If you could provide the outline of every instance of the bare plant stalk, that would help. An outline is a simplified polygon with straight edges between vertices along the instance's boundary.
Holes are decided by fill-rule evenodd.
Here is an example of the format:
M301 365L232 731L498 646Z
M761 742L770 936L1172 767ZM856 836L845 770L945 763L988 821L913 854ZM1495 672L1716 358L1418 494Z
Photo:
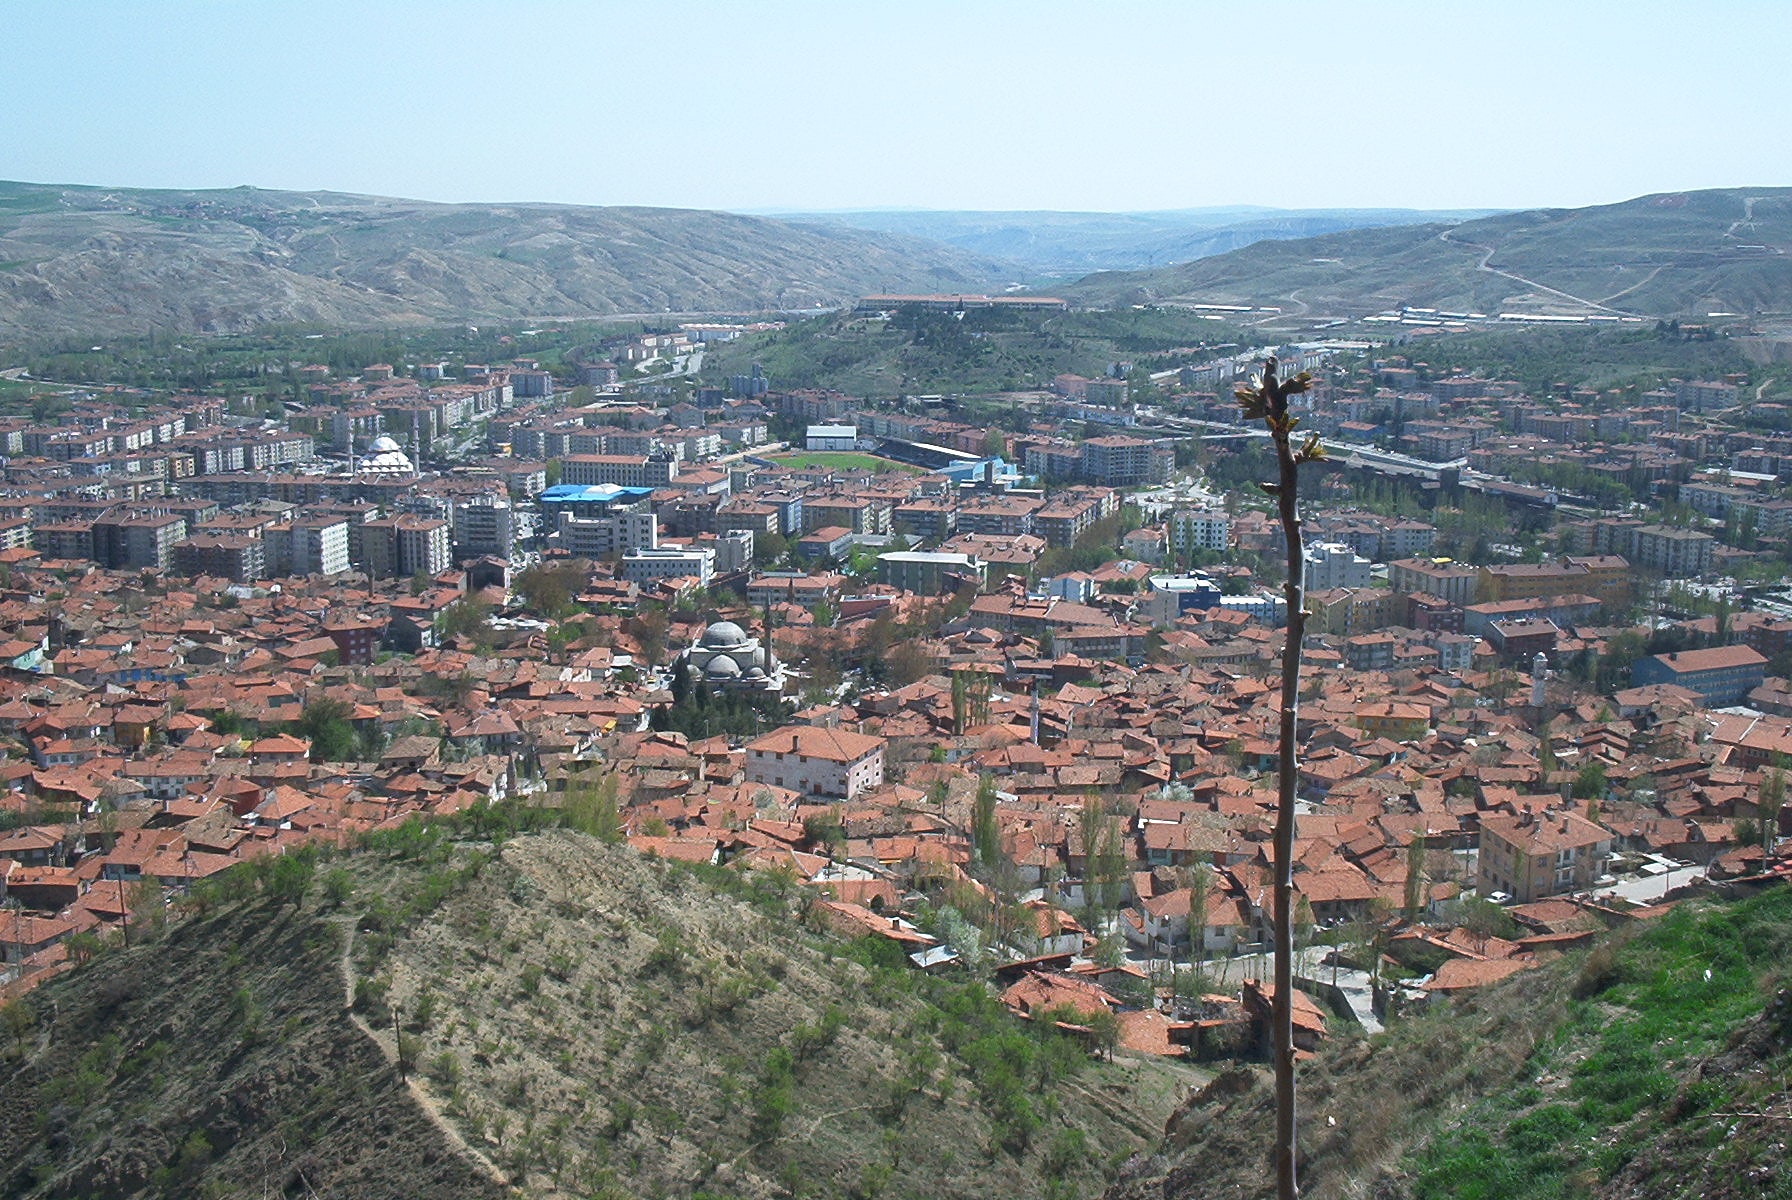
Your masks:
M1301 657L1306 617L1304 609L1304 550L1298 506L1298 466L1326 457L1316 437L1309 434L1301 448L1295 450L1291 436L1300 419L1290 415L1288 397L1308 390L1311 378L1305 371L1283 382L1277 379L1277 360L1270 356L1259 379L1235 393L1246 420L1262 419L1271 435L1278 467L1278 481L1259 485L1277 500L1280 524L1286 543L1288 577L1285 584L1286 626L1282 659L1278 775L1278 804L1273 843L1275 862L1274 913L1274 991L1271 1017L1276 1101L1275 1156L1278 1200L1297 1200L1299 1193L1296 1166L1296 1082L1292 1014L1294 930L1292 868L1298 764L1296 740Z

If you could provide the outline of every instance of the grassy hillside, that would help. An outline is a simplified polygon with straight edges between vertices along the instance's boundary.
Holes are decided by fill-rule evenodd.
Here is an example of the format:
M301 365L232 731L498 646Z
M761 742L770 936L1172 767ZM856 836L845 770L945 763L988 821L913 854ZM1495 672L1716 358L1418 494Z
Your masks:
M1702 317L1712 311L1782 315L1792 308L1792 188L1751 188L1650 196L1606 206L1503 214L1459 223L1356 230L1294 241L1258 242L1239 251L1155 271L1093 275L1061 291L1081 303L1106 304L1181 299L1226 303L1283 305L1309 315L1354 316L1403 305L1483 312L1630 313L1653 316Z
M0 1147L0 1194L37 1197L259 1194L264 1176L288 1194L381 1195L704 1196L1069 1197L1097 1193L1122 1159L1149 1145L1194 1075L1156 1062L1093 1063L1078 1045L1016 1023L983 990L919 979L873 946L844 942L798 917L802 888L664 864L565 830L525 835L496 848L412 825L368 852L327 864L299 906L251 896L179 925L158 945L111 955L32 995L38 1018L19 1064L0 1063L0 1095L11 1136ZM399 1059L412 1070L408 1085L395 1081Z
M327 193L288 193L254 189L178 192L0 183L0 325L21 336L54 333L231 332L272 324L361 327L446 319L586 317L620 313L792 310L835 305L875 291L983 290L1009 281L1013 268L946 246L900 235L686 210L545 205L455 205Z
M1303 1195L1313 1197L1439 1198L1751 1198L1792 1196L1792 1159L1787 1153L1792 1061L1792 891L1784 889L1740 903L1679 910L1656 924L1636 927L1598 947L1396 1025L1387 1034L1335 1048L1302 1072ZM1268 1139L1272 1103L1266 1080L1242 1071L1219 1081L1172 1119L1166 1156L1109 1192L1110 1200L1273 1196Z
M1119 360L1149 365L1153 355L1204 345L1230 344L1243 335L1225 325L1180 310L1124 309L1111 311L1032 314L970 309L960 321L947 314L903 313L888 321L832 315L792 323L783 330L725 344L705 355L704 378L720 381L759 362L776 387L824 387L869 397L948 392L973 394L1044 387L1060 372L1099 376Z

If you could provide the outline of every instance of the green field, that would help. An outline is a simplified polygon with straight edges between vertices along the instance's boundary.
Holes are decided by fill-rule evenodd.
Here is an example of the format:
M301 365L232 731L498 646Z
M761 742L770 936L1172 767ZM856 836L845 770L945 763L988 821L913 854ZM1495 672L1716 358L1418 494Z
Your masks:
M898 471L909 473L925 473L922 468L866 453L835 451L799 451L766 456L769 460L779 464L798 468L825 467L842 470L866 470L879 472Z

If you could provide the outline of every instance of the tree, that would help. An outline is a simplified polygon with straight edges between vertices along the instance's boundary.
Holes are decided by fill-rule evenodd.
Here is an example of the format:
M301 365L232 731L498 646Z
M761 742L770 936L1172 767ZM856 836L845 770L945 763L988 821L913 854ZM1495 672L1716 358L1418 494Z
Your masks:
M975 859L986 871L993 870L1001 854L999 826L996 814L996 787L994 777L984 773L979 779L978 789L974 803L972 830L972 843Z
M1119 823L1114 815L1106 812L1098 795L1091 793L1085 797L1080 820L1080 831L1085 857L1085 900L1095 920L1105 925L1106 915L1117 908L1120 896L1120 885L1124 878L1125 860Z
M264 895L275 901L297 905L303 901L314 872L314 862L310 853L297 852L277 855L267 870L263 882Z
M1275 1059L1276 1121L1274 1143L1278 1200L1294 1200L1298 1195L1296 1160L1296 1086L1292 1012L1293 936L1293 848L1296 815L1297 751L1296 743L1301 661L1305 622L1303 578L1304 541L1298 506L1299 466L1324 459L1325 453L1316 436L1309 434L1298 450L1291 439L1299 420L1290 410L1290 397L1308 390L1312 380L1305 371L1283 381L1277 377L1277 360L1271 355L1255 382L1235 392L1245 421L1262 420L1269 431L1278 469L1277 480L1259 485L1275 499L1288 559L1284 586L1287 622L1282 653L1277 816L1273 837L1275 862L1274 945L1274 990L1271 1035Z
M1779 815L1784 803L1787 789L1786 764L1783 755L1775 754L1770 768L1763 779L1758 798L1759 821L1764 849L1771 854L1779 825Z
M1607 778L1605 764L1597 759L1585 764L1576 775L1572 793L1574 799L1596 800L1604 796L1607 790Z
M438 634L444 639L466 637L476 642L489 640L486 622L491 614L491 606L474 598L468 597L457 601L446 608L437 619Z
M311 741L310 757L313 762L331 762L354 761L358 747L358 739L349 719L353 709L346 701L324 697L305 704L298 722L298 731Z
M1424 856L1424 841L1415 836L1409 844L1406 863L1407 871L1404 890L1404 916L1408 923L1416 923L1424 904L1426 878Z
M29 1003L24 998L17 998L0 1007L0 1026L14 1041L15 1049L22 1052L25 1036L35 1024L35 1015Z
M1202 856L1198 856L1189 873L1188 885L1190 893L1188 923L1191 965L1194 969L1193 992L1197 997L1204 986L1204 973L1206 953L1206 930L1208 922L1209 905L1213 884L1213 872Z
M615 772L607 772L593 785L581 786L569 792L562 806L562 818L567 825L609 844L616 844L623 840L623 827L618 806L619 785Z

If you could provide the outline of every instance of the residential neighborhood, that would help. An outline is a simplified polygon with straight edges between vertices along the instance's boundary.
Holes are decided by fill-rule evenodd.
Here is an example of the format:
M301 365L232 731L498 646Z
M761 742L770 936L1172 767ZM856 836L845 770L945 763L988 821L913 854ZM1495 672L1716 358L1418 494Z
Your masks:
M614 796L622 835L643 854L795 874L840 930L894 940L919 970L992 974L1011 1009L1115 1013L1120 1044L1173 1058L1247 1052L1265 997L1283 599L1281 531L1247 484L1254 446L1221 386L1251 369L1245 353L1154 376L1153 398L1077 377L1011 400L1011 429L957 421L937 404L877 403L740 376L727 387L617 388L626 364L690 355L722 327L629 341L557 375L532 361L302 371L304 398L273 413L218 397L89 390L46 417L6 419L0 728L10 748L0 802L0 984L12 996L180 908L196 886L234 867L488 804L556 808L595 789ZM1421 378L1404 355L1318 343L1274 350L1315 370L1351 363L1303 398L1305 420L1341 447L1308 506L1296 882L1307 1049L1343 1014L1365 1025L1546 961L1602 930L1658 915L1674 880L1760 878L1791 870L1777 805L1792 740L1792 608L1750 601L1736 577L1781 541L1792 440L1730 423L1735 385L1692 383L1616 413L1591 394L1528 398L1498 380ZM1644 497L1616 510L1589 503L1601 491Z

